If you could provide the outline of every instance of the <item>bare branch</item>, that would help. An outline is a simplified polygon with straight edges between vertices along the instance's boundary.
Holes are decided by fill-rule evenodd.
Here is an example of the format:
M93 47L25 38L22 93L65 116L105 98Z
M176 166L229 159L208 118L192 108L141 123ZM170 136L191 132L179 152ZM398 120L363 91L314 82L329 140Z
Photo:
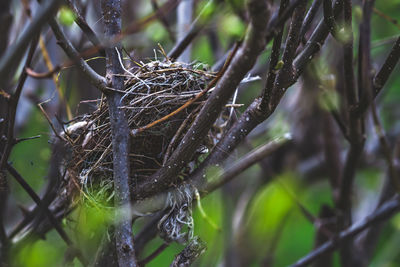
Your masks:
M111 126L113 157L114 189L115 194L114 199L115 207L117 210L117 218L115 228L115 243L119 266L133 267L137 265L134 247L134 243L132 231L130 200L131 200L129 181L130 168L129 163L130 139L128 122L124 112L120 107L122 104L122 97L120 93L116 92L110 92L106 94L109 112ZM112 39L121 34L121 4L120 0L102 0L101 5L104 18L105 28L105 37ZM121 91L125 91L124 82L124 77L116 74L124 74L123 66L121 66L119 57L120 43L115 47L106 48L106 76L112 88Z
M84 17L78 9L73 0L67 0L68 5L73 12L74 12L76 16L75 18L75 22L81 29L85 34L92 44L98 48L99 49L101 49L101 43L99 39L91 28L87 23ZM99 52L104 55L104 51L102 50Z
M219 188L236 177L241 173L262 159L270 155L283 145L290 141L290 134L276 139L260 147L255 149L248 153L220 175L209 177L207 181L191 179L191 185L182 185L182 187L188 186L192 188L194 186L199 190L202 196L204 196ZM179 192L183 189L178 188L168 192L164 192L142 200L136 201L132 208L133 208L134 218L142 216L145 214L153 213L162 209L166 208L165 206L171 196L172 197L175 192Z
M191 266L194 261L205 251L206 247L205 243L202 241L197 237L194 237L184 249L182 252L177 255L171 264L170 267L187 267Z
M77 62L80 69L88 78L91 83L97 88L103 92L107 90L106 82L105 79L94 71L80 55L77 51L73 46L69 39L67 38L58 24L54 19L50 19L49 23L58 41L58 43L65 52L70 59Z
M0 4L0 32L2 33L2 37L0 41L0 57L2 57L7 48L9 39L8 38L10 28L12 24L12 21L13 17L11 13L10 15L10 5L12 1L10 0L2 0Z
M372 91L373 98L376 98L378 94L382 91L383 88L390 76L392 72L395 68L400 58L400 37L398 37L385 61L376 75L373 80L373 93ZM362 101L356 108L355 113L359 116L366 112L366 111L371 103L367 101Z
M245 74L249 71L254 64L258 56L265 47L265 40L259 36L265 36L266 32L266 28L269 12L268 5L263 1L251 0L248 5L249 11L251 15L251 21L244 42L236 54L226 72L222 77L197 117L177 148L171 156L166 165L149 178L141 185L137 186L137 192L141 194L137 197L144 197L150 194L162 191L175 181L178 173L188 162L204 137L218 116L220 112L243 78Z
M5 87L7 84L12 74L15 73L15 70L23 56L24 56L24 52L28 46L32 38L38 34L42 26L48 21L49 17L52 17L57 10L62 1L60 0L49 0L44 3L42 8L39 9L38 14L34 17L32 21L26 29L21 35L17 42L9 47L0 61L0 87Z
M71 247L76 253L76 255L82 264L85 266L88 264L87 260L83 256L74 246L73 243L59 223L47 206L43 204L40 198L19 173L12 166L7 163L6 167L8 171L29 195L32 199L38 206L46 215L54 228L69 247Z
M302 26L300 32L300 36L301 40L305 42L305 40L304 38L306 33L309 29L314 18L323 0L314 0L311 6L306 15Z
M191 25L194 5L194 1L192 0L181 0L177 8L177 40L181 40L185 37L189 27ZM179 57L177 61L189 63L190 61L191 51L191 47L189 44Z
M397 195L394 199L390 200L385 203L378 209L370 215L358 223L347 229L343 231L335 238L325 243L295 263L290 267L295 267L306 266L314 261L326 253L334 250L340 246L342 242L350 240L363 231L368 228L376 224L389 219L396 213L400 211L400 203L399 198Z
M277 64L278 64L281 47L283 31L283 26L275 35L270 57L269 64L269 70L267 74L267 79L265 87L262 93L262 100L260 105L260 109L265 110L268 108L268 102L271 96L271 93L273 89L277 71L278 73ZM289 1L287 0L282 0L280 4L279 11L279 15L281 16L287 5Z
M391 50L387 58L381 68L377 74L374 79L374 95L376 96L381 90L388 79L390 75L394 69L400 58L400 36L396 41Z
M290 85L296 75L295 70L293 66L293 61L295 58L296 52L300 42L300 32L304 19L307 1L302 1L296 8L293 14L285 47L282 58L283 64L276 77L274 86L271 91L271 95L268 100L268 107L266 113L268 113L274 110L280 101L286 90Z
M31 46L29 50L28 55L25 62L24 69L21 74L15 92L10 96L8 105L8 109L7 122L8 120L6 143L0 162L0 171L4 169L13 146L15 142L14 141L15 136L14 135L15 120L17 108L20 96L26 80L27 76L26 68L29 68L38 42L38 35L32 39Z

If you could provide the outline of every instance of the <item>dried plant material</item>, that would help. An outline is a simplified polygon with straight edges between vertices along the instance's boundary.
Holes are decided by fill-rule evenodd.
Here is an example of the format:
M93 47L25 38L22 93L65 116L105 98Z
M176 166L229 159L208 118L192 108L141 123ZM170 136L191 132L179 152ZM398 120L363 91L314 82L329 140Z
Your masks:
M206 87L216 74L200 69L201 65L190 65L174 62L152 61L146 64L142 63L134 72L126 70L125 89L120 108L124 110L131 130L140 128L171 113L193 98ZM112 152L110 121L107 103L99 99L99 107L91 114L87 115L82 119L69 126L63 134L72 150L72 157L67 166L71 188L76 188L76 184L80 185L80 190L86 198L101 205L112 206L113 190L113 175ZM191 125L208 96L205 94L181 112L169 119L131 137L130 142L130 183L132 187L153 173L163 165L176 147ZM205 149L196 154L190 162L196 162L202 151L207 151L217 142L222 130L215 127L204 141L202 145ZM180 178L184 178L191 171L190 164L182 171ZM222 118L218 122L225 122Z
M204 253L206 249L206 245L205 244L199 237L194 237L189 243L175 258L170 267L187 267L192 265L192 264L200 255Z

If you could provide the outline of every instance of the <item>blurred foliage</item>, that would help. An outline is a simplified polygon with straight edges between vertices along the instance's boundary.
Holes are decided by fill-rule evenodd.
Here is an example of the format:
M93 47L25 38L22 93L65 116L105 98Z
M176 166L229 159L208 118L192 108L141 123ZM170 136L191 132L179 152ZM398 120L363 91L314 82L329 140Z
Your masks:
M48 165L51 154L51 148L49 143L50 135L50 131L48 123L39 109L35 108L25 126L19 135L21 138L41 135L39 139L28 140L16 145L13 149L10 158L11 163L28 182L36 192L39 192L40 190L46 182L45 178L48 170ZM14 195L21 203L30 203L31 199L13 179L11 179Z
M46 266L61 266L62 262L63 262L64 254L67 248L64 242L60 238L57 233L53 232L46 235L46 240L40 240L32 244L30 244L21 249L19 253L13 257L13 266L35 267Z

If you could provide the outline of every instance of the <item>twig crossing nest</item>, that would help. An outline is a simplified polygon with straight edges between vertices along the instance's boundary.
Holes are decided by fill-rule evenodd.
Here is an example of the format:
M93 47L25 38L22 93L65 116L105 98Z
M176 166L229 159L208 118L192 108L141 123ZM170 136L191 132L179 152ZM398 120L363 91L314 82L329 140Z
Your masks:
M153 61L142 65L133 73L126 76L121 108L125 111L131 130L139 129L171 113L201 92L213 78L214 74L183 63ZM64 134L72 150L72 158L67 167L70 183L69 188L75 188L77 184L85 196L97 203L110 203L113 196L113 185L112 180L113 174L111 133L108 107L104 99L100 99L97 110L68 127ZM131 137L131 147L129 156L131 173L131 186L135 186L139 182L152 174L163 165L186 132L193 121L208 95L206 94L182 111L171 118ZM214 145L216 132L210 130L210 136L203 143L203 147L206 148ZM189 167L182 171L183 176L190 172ZM199 154L191 160L195 161Z

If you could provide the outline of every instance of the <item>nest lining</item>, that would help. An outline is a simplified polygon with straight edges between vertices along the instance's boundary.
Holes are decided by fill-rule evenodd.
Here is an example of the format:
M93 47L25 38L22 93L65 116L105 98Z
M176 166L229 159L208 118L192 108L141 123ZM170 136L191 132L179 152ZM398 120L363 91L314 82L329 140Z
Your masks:
M153 61L142 65L135 72L125 76L125 89L122 99L122 108L125 112L131 130L140 128L171 113L203 90L214 76L214 74L183 63ZM80 191L89 199L98 203L112 206L113 188L113 181L112 148L110 122L107 103L103 97L99 102L98 107L94 112L86 116L67 128L64 134L72 151L72 158L66 166L69 174L69 188L75 188L79 185ZM129 158L130 162L130 185L134 186L143 179L151 175L161 167L175 148L190 126L208 95L204 96L170 119L158 124L143 132L131 137ZM204 142L200 150L205 151L216 143L216 136L220 136L221 129L212 129ZM187 168L181 172L181 176L187 175L190 171L190 163ZM200 154L196 154L192 160L192 165L198 158Z

